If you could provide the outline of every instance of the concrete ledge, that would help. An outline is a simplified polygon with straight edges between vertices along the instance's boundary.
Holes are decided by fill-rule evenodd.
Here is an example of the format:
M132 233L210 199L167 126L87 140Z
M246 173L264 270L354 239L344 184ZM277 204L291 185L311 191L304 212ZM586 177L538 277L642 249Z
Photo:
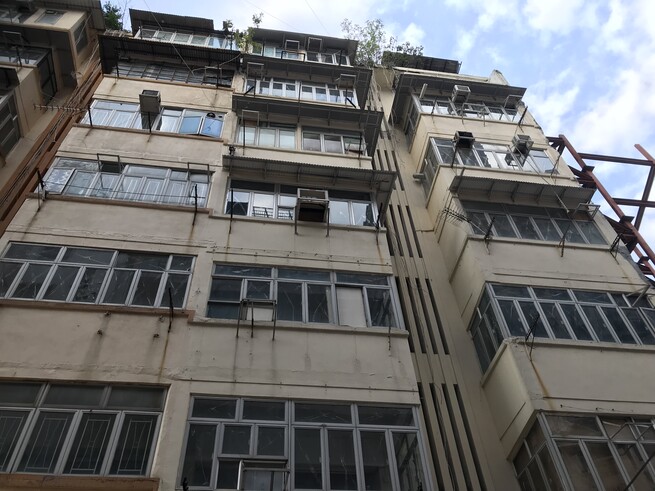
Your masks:
M134 478L116 477L74 476L60 476L25 474L0 474L0 490L35 490L72 490L95 491L157 491L159 487L159 479L138 477Z

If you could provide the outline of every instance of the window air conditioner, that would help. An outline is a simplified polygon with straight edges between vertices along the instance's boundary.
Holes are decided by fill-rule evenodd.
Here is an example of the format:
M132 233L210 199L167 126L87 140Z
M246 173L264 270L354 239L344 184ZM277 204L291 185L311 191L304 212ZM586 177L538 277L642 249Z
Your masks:
M459 131L455 133L454 141L456 148L471 148L475 142L475 138L471 132Z
M522 99L523 98L519 95L508 95L504 103L504 107L507 108L511 109L515 109L521 101Z
M285 50L292 51L296 51L300 49L300 41L296 40L289 39L285 41Z
M526 156L530 151L534 143L532 139L527 135L518 134L513 137L512 143L514 150Z
M296 213L298 221L306 221L310 222L323 223L327 222L329 206L328 193L326 190L322 190L298 188L297 192Z
M142 112L158 114L161 108L161 99L159 91L151 90L143 90L139 97L140 105L140 109Z
M318 52L322 51L322 38L308 37L307 40L307 51Z
M467 101L471 91L468 86L460 85L454 85L451 97L451 101L456 104L462 104Z

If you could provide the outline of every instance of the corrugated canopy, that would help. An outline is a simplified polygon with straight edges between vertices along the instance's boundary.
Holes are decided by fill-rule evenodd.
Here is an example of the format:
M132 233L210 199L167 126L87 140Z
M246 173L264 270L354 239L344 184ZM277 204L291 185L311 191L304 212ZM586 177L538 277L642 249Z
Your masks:
M387 66L391 66L402 67L441 72L451 73L456 74L460 72L461 62L454 60L430 57L419 55L412 55L400 52L390 51L384 51L382 58L382 65Z
M161 25L163 29L179 30L177 29L206 33L214 31L213 19L176 15L157 12L146 11L137 9L131 9L129 10L133 34L136 33L142 25L153 26Z
M188 64L192 66L215 66L222 63L231 62L224 68L238 69L240 64L239 51L187 45L177 45L144 39L128 37L123 37L103 34L99 35L100 53L104 72L109 74L116 65L119 58L133 56L138 60L161 61L183 64L181 57Z
M377 144L383 113L379 111L363 110L345 106L335 105L318 104L304 101L276 99L264 96L246 95L235 95L232 99L232 110L240 116L243 110L260 112L260 119L265 121L270 119L270 115L277 114L296 118L297 121L304 120L318 120L312 124L343 132L342 123L349 123L355 126L358 130L363 132L368 156L373 155Z
M585 188L576 186L569 186L481 177L477 176L458 175L453 180L449 188L451 192L461 198L486 201L523 202L532 202L547 207L561 207L562 203L569 209L574 209L581 203L589 203L596 189Z
M312 187L322 187L343 190L370 191L375 192L378 209L383 213L388 201L389 196L394 187L396 173L392 171L330 166L315 164L271 160L252 157L223 155L223 167L231 173L243 176L252 179L253 174L265 181L274 181L276 178L287 183L296 183Z
M282 73L285 78L296 80L307 80L311 81L316 77L322 77L329 78L331 84L343 74L352 75L356 76L355 89L360 107L364 107L367 100L370 86L372 71L368 68L343 65L338 65L309 62L279 58L264 57L259 55L246 54L244 57L244 64L251 62L264 64L264 76L273 76L271 72Z

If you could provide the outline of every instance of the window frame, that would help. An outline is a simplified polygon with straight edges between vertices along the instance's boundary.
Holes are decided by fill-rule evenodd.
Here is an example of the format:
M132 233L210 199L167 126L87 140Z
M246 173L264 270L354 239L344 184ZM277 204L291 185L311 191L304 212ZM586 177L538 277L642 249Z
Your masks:
M305 152L314 152L325 153L337 155L351 155L361 157L367 157L366 142L363 134L343 132L344 133L326 131L322 129L310 128L304 127L301 131L301 150ZM319 150L305 148L305 144L306 134L318 135L320 148ZM338 138L341 150L337 152L327 150L326 141L326 137L331 138ZM351 152L349 149L351 143L346 144L347 138L359 140L358 151Z
M188 299L191 281L196 260L195 256L180 254L148 253L163 257L167 256L165 269L126 267L116 266L121 254L142 254L143 252L88 247L49 245L60 249L53 259L15 258L6 256L13 244L41 247L46 245L27 242L13 242L7 243L0 260L0 264L19 264L18 269L9 282L2 298L9 300L42 301L70 304L101 305L150 308L167 308L166 288L170 279L182 275L186 276L186 287L180 303L172 308L183 309ZM40 266L48 268L33 296L15 297L16 292L25 278L27 271L31 266ZM68 287L65 299L45 298L49 288L53 285L58 271L63 268L77 268ZM110 288L116 271L128 271L133 272L124 295L124 303L106 302L105 298L113 292ZM140 281L148 274L159 274L160 278L152 305L135 303L138 294L142 291L139 287ZM79 250L86 251L102 251L111 253L111 259L104 263L64 261L65 254L70 250ZM100 270L105 272L99 285L94 286L97 290L93 301L75 300L82 290L85 274L89 271ZM191 262L188 270L172 269L172 263L175 257L191 258ZM147 284L144 291L147 292Z
M13 149L22 137L20 127L20 123L16 105L15 96L13 91L9 92L0 92L0 116L6 109L7 113L5 118L0 121L0 135L1 135L5 127L12 127L7 132L6 136L0 143L0 155L1 155L6 157Z
M321 324L328 324L349 327L392 329L405 330L400 308L398 294L391 276L382 274L366 273L361 275L375 278L385 283L368 283L364 281L358 282L340 279L338 274L349 275L357 275L361 273L293 268L281 268L264 266L260 267L269 270L269 276L223 273L217 272L217 268L224 266L233 267L241 267L237 264L217 262L213 264L207 303L207 318L238 320L239 307L242 301L248 298L248 288L249 282L270 282L268 300L278 300L279 284L301 284L301 321L279 319L280 311L278 307L278 322L300 323L304 325ZM365 318L365 325L352 326L339 323L343 320L337 295L338 287L356 289L360 291L363 311ZM373 325L375 318L371 312L369 290L388 292L390 313L386 311L385 317L391 314L391 325ZM319 288L326 287L330 289L326 293L328 322L312 321L309 310L310 302L310 286ZM225 280L232 281L240 280L239 291L239 300L212 298L212 292L215 285ZM212 316L210 310L212 305L232 306L237 309L237 317L222 317ZM280 270L291 270L324 275L323 279L313 278L287 277L278 275Z
M518 110L506 107L501 103L476 100L457 105L447 96L426 96L421 99L414 95L414 101L420 109L420 113L427 113L440 116L449 116L473 118L516 123L520 118Z

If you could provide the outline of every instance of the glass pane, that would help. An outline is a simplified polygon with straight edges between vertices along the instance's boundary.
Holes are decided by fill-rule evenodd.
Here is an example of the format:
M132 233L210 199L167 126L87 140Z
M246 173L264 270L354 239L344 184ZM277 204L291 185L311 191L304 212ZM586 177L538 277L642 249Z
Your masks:
M605 244L607 243L602 235L593 221L576 221L576 224L582 232L590 244Z
M534 292L537 298L547 300L571 300L570 293L566 290L562 289L540 288L533 288L533 292Z
M180 274L168 273L165 287L160 304L163 307L169 307L171 298L172 298L173 308L182 308L184 305L184 301L190 276L185 274Z
M216 425L203 425L191 424L189 429L182 476L186 477L190 486L209 486L212 472L214 447L216 432Z
M107 269L94 268L86 267L80 281L76 292L73 298L74 302L95 303L107 273Z
M275 144L276 130L273 128L260 128L259 133L259 145L264 146L274 146Z
M498 237L508 237L512 238L516 237L516 233L513 228L510 221L508 216L499 214L490 214L493 221L494 228Z
M303 150L310 151L321 151L321 141L320 134L314 133L309 133L305 132L303 135L303 140L302 142Z
M243 405L243 420L285 421L285 403L281 401L268 401L244 400Z
M367 274L347 273L337 273L337 282L342 283L367 284L365 285L381 285L388 286L388 277L384 275Z
M282 427L258 427L257 450L257 456L285 456L285 429Z
M329 135L325 135L324 140L325 152L336 153L343 153L343 148L341 138L340 136Z
M146 271L142 271L137 282L136 289L132 302L133 305L150 306L155 306L158 292L162 277L162 273Z
M29 413L28 411L22 411L0 410L0 472L6 472L8 469L9 460L11 457L18 441L21 432Z
M509 331L512 336L523 336L527 333L520 316L519 311L514 301L508 300L497 300Z
M616 342L612 334L595 306L583 305L582 309L586 317L600 341L609 342Z
M77 171L69 182L65 190L65 194L70 195L74 195L83 196L87 194L91 187L91 183L96 175L95 173L83 172Z
M178 133L183 134L198 134L202 117L200 116L186 116L182 118L182 122Z
M62 247L54 246L46 246L31 244L15 243L11 243L4 257L8 258L17 259L37 260L46 261L53 261L57 256Z
M294 406L295 411L294 416L296 422L332 423L351 423L352 418L350 405L327 404L311 403L295 403Z
M587 441L586 445L597 471L606 490L621 489L625 488L625 483L622 477L618 466L611 453L607 443L603 442L593 442Z
M424 486L424 474L421 461L419 446L419 441L416 433L393 433L393 440L399 479L401 489L409 491L423 491L428 485Z
M235 301L239 301L241 298L241 286L243 280L239 279L222 278L218 279L213 279L210 294L210 300Z
M607 307L602 307L602 310L607 318L611 326L619 339L620 343L635 344L636 341L628 329L625 322L620 315L618 309Z
M412 409L408 407L363 406L359 404L358 411L360 424L366 424L386 426L413 426L414 422Z
M557 219L556 221L561 231L566 234L566 241L576 243L586 243L583 237L575 226L572 220L566 219Z
M190 271L193 263L193 257L189 256L173 256L171 263L170 269L180 271Z
M368 303L372 326L389 327L396 327L391 291L387 289L367 288Z
M115 187L119 179L119 176L114 174L100 174L94 185L94 186L90 193L91 196L99 197L104 198L110 198Z
M111 277L107 290L103 299L103 303L121 304L125 304L127 300L127 296L129 292L135 272L131 270L114 270Z
M328 323L331 322L332 303L331 298L331 287L328 285L315 285L307 284L308 322Z
M137 190L142 182L142 177L128 176L124 176L121 180L116 190L115 199L124 200L133 200L137 199Z
M104 386L98 386L62 385L53 385L49 388L43 404L49 406L64 406L95 407L99 407L104 391Z
M533 217L533 220L537 226L544 240L549 241L560 241L561 236L554 224L550 219Z
M217 487L220 489L235 489L237 488L239 472L239 461L235 461L220 459L218 472Z
M279 148L295 149L295 130L279 130Z
M234 419L236 414L236 400L230 399L212 399L194 398L192 416L200 418L225 419Z
M548 303L542 302L540 305L555 337L561 339L570 339L571 337L559 312L555 303Z
M534 335L538 337L550 337L546 330L540 314L537 309L534 303L525 301L521 301L519 304L527 323L528 333L531 330Z
M246 192L228 190L227 197L226 214L231 214L241 216L246 216L248 213L248 206L250 197L250 193Z
M615 443L616 448L620 459L627 473L631 478L639 473L639 475L633 484L634 489L640 491L645 491L655 489L655 481L648 467L640 472L645 460L638 448L634 443L629 443L623 444ZM655 452L655 448L650 445L644 445L649 452L649 456Z
M322 479L322 459L320 429L295 429L294 458L294 463L293 467L294 471L295 489L323 490Z
M655 344L655 338L652 332L640 314L638 309L630 308L623 308L622 311L627 318L639 338L643 344Z
M20 263L4 262L0 262L0 296L5 296L9 288L13 282L16 276L22 265Z
M295 321L300 322L303 320L302 305L302 283L277 282L277 318L280 320Z
M223 122L222 120L209 117L205 117L200 134L206 136L208 136L216 138L220 137L221 132L222 128Z
M144 253L136 252L119 252L115 267L121 268L144 269L159 271L165 271L170 255L164 254Z
M109 265L114 255L114 251L106 250L75 248L69 247L64 254L61 262L75 263L93 265Z
M301 280L308 280L330 282L330 273L325 271L310 270L302 269L298 269L278 268L278 278L285 278Z
M329 219L332 224L348 225L351 223L349 207L349 203L346 201L342 201L330 200L329 209Z
M592 340L593 338L583 320L576 306L571 304L560 304L563 312L577 339L582 340Z
M492 285L494 292L496 296L503 296L517 298L530 298L529 290L525 287L497 284Z
M222 453L227 454L237 454L248 455L250 452L250 444L251 426L242 426L226 425L224 428L222 448Z
M547 417L548 424L553 435L558 436L603 436L601 431L594 417L549 414Z
M34 264L29 264L19 281L12 295L13 298L26 298L35 299L39 292L51 267L50 265Z
M157 415L133 414L126 414L122 426L120 435L109 474L126 475L145 475L146 473L153 441L157 426Z
M593 479L591 472L585 459L577 442L563 441L557 441L557 445L574 488L575 489L593 490L598 489Z
M329 465L329 473L330 485L329 489L334 490L358 490L353 434L352 430L328 430L328 437Z
M5 404L33 405L42 385L38 383L24 383L0 382L0 403Z
M530 218L525 216L512 216L515 225L518 230L521 237L526 239L530 239L539 240L540 238Z
M31 432L30 437L17 470L21 472L46 473L53 473L62 447L73 417L73 413L55 412L41 411L35 425Z
M375 209L372 203L362 203L354 202L351 204L353 213L353 224L363 226L375 226Z
M254 267L255 266L239 265L215 264L214 267L214 274L221 275L247 276L254 277L271 277L272 268Z
M74 171L71 169L58 169L54 168L50 173L46 180L46 190L51 193L61 193L66 185L70 177Z
M575 297L581 302L585 302L605 304L612 304L612 303L607 293L603 292L585 291L575 290L574 293Z
M157 411L163 409L165 390L160 388L134 387L117 387L112 387L109 399L106 406L110 408L129 409L140 409Z
M275 196L267 194L253 193L253 204L251 214L252 216L266 218L274 218L274 208Z
M67 474L99 474L101 469L104 458L106 452L116 416L115 414L104 414L84 413L70 451L64 471Z
M361 431L360 433L365 485L365 490L378 491L392 491L392 488L385 434L380 432L371 432Z
M224 304L220 303L210 302L208 305L207 316L212 318L227 319L238 319L240 311L240 305L237 303Z

